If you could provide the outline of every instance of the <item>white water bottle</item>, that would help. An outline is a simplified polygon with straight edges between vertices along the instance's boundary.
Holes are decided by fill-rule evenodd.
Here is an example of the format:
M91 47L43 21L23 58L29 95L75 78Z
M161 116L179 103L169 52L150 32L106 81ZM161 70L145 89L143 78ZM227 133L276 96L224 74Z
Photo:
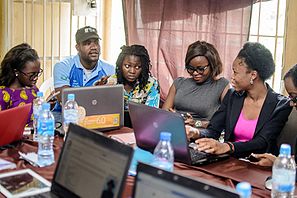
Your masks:
M295 162L291 156L291 146L287 144L282 144L280 148L280 153L276 160L274 161L272 173L272 186L271 197L274 198L286 198L293 197L294 195L295 184L296 170L296 166Z
M54 118L50 110L50 104L48 103L43 103L42 105L42 109L38 117L37 127L38 137L38 163L41 167L50 165L54 163L54 156L53 147L54 135L55 123Z
M37 92L37 98L33 100L33 128L34 132L33 136L33 140L36 141L38 140L37 129L37 123L38 117L42 108L42 104L44 101L43 96L43 92Z
M171 143L171 133L167 132L161 132L160 135L160 140L154 150L154 155L152 165L159 168L169 171L173 172L174 162L174 154Z
M73 94L68 94L67 99L67 101L64 106L63 113L64 122L63 123L63 128L66 136L66 133L68 130L69 125L71 122L77 124L78 122L78 105L76 101L75 100L75 95Z

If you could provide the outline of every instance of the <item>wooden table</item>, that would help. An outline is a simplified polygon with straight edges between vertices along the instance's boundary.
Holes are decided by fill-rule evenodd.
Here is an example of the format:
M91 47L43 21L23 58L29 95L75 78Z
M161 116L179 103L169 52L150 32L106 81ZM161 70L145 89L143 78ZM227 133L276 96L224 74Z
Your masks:
M245 181L251 183L253 191L253 197L270 197L270 191L265 189L264 184L267 177L271 175L271 168L264 168L233 158L211 164L198 167L186 165L182 163L175 163L174 168L174 172L176 173L195 178L199 178L233 188L238 182ZM16 146L17 147L7 149L0 152L0 158L16 163L18 169L30 168L42 176L49 180L52 180L54 171L56 166L56 163L50 166L42 168L34 167L23 160L19 159L18 150L24 153L33 152L37 152L37 143L29 140L30 139L26 139L21 143ZM122 197L127 198L131 196L134 183L134 178L130 176L127 179L125 189ZM63 143L63 138L56 137L54 143L55 160L57 162ZM106 133L108 135L127 133L131 133L132 129L123 127L124 128ZM9 170L4 170L0 172L6 172ZM0 197L4 197L1 194Z

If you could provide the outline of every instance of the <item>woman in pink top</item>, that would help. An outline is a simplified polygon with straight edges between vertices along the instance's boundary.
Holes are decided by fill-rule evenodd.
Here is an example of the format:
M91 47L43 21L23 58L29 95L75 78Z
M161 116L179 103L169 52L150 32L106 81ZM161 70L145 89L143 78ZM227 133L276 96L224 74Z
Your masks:
M234 132L235 139L233 140L236 142L243 142L251 140L253 138L256 127L258 120L258 118L249 120L248 118L247 120L243 114L243 111L241 112L235 127Z
M277 153L276 139L285 124L292 109L289 104L290 102L288 98L274 92L265 81L271 77L274 72L275 67L271 52L259 43L248 42L243 47L234 61L232 66L233 72L231 80L233 88L228 91L219 109L213 116L207 129L203 130L192 130L188 133L190 137L197 138L198 150L210 153L217 154L230 153L237 157L249 156L252 153L259 153L268 152ZM225 131L224 143L219 142L218 139L222 131Z

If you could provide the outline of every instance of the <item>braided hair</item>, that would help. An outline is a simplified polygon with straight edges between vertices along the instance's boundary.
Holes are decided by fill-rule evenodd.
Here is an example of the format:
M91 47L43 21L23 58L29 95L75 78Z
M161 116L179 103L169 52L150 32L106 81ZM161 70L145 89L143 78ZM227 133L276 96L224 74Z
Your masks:
M8 51L4 57L4 58L1 63L0 80L0 85L9 87L15 80L16 79L15 70L20 71L24 68L25 64L29 61L35 61L39 59L39 57L36 51L37 50L32 49L30 45L26 43L23 43L16 46L15 46Z
M140 74L138 78L140 91L145 87L148 81L148 79L150 75L150 71L151 67L150 58L147 50L144 46L140 45L132 45L130 46L122 46L121 49L122 50L118 57L117 61L116 62L116 68L117 80L119 84L125 84L128 82L124 77L123 75L122 64L125 58L126 57L132 55L136 56L140 58L141 66L142 69Z

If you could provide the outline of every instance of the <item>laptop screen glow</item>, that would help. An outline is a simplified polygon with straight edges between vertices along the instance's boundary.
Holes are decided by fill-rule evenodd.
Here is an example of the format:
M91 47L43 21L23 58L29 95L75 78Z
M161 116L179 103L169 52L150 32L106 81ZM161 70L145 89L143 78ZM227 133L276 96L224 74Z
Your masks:
M139 172L138 174L137 186L135 194L135 198L167 198L198 198L196 197L203 198L212 198L213 196L208 195L202 192L201 193L196 190L193 190L177 184L158 178L142 172Z
M113 197L117 197L122 179L128 159L128 157L110 149L107 149L99 143L88 139L74 133L70 133L67 142L64 146L67 152L64 152L57 170L55 182L59 184L70 191L71 191L80 197L95 197L93 196L101 197L103 193L108 193L113 195Z

